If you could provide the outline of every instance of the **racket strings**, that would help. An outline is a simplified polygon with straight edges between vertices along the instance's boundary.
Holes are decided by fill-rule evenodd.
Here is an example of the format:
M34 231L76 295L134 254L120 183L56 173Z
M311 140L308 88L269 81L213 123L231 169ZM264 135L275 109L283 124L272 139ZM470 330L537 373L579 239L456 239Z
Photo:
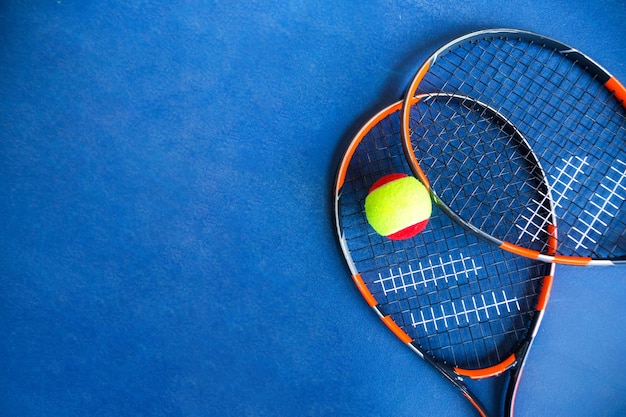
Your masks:
M517 36L480 37L450 48L439 55L420 84L418 92L443 91L461 93L489 104L505 115L524 135L545 169L556 204L559 234L559 253L567 255L599 258L626 257L625 173L626 149L623 145L626 134L626 116L623 108L594 73L573 54L531 39Z
M620 159L614 159L619 169L612 168L603 161L612 160L613 156L622 152L611 139L625 135L624 116L617 112L617 120L621 119L621 127L617 127L616 122L608 120L603 114L611 98L606 89L596 82L595 77L584 77L581 72L575 82L583 86L584 92L578 87L572 97L579 101L563 101L561 113L569 112L555 136L569 135L572 144L560 152L555 168L560 175L565 171L560 166L573 168L572 175L566 175L567 185L555 193L558 199L557 210L561 210L560 229L566 231L561 240L561 252L600 257L606 257L620 253L619 243L626 227L624 219L614 217L620 210L624 194L620 192L621 183L615 181L611 173L615 172L623 178L624 166L620 166ZM580 142L586 144L588 154L583 157L577 156L577 146ZM594 173L604 178L598 187L599 181L590 177ZM589 198L579 198L571 197L573 191ZM539 133L539 137L548 142L553 139ZM617 188L609 189L613 182ZM584 102L591 104L583 106ZM612 225L608 225L612 218Z
M376 262L380 270L360 273L377 300L384 315L389 315L427 352L441 362L471 369L491 366L504 360L526 336L528 323L532 320L536 303L537 285L530 280L526 281L520 280L518 276L532 276L536 282L544 279L538 270L513 262L500 261L487 266L474 261L476 248L467 249L468 254L458 250L458 242L451 244L454 238L449 235L446 242L432 241L436 245L441 245L443 255L424 253L420 258L401 262L394 247L397 243L380 246L379 251L385 246L390 253L386 262L379 252ZM498 271L496 280L486 278L491 273L485 269ZM449 245L451 250L443 249ZM387 262L386 269L382 264ZM429 236L424 239L433 239Z
M546 268L524 258L511 256L466 234L435 208L427 229L414 238L403 241L391 241L376 234L368 225L363 212L363 202L371 185L381 176L395 172L409 172L400 141L399 113L393 113L380 121L369 132L356 149L349 165L339 201L339 215L346 245L355 268L378 303L380 314L388 315L427 353L439 362L468 369L478 369L498 364L510 355L527 335L529 324L536 313L534 309Z
M513 131L485 111L468 107L456 98L445 96L431 98L425 103L418 102L411 113L411 135L414 153L437 195L457 214L466 222L500 239L544 251L549 251L551 218L550 197L541 169L530 150L522 145L522 140Z
M537 299L530 296L510 296L515 293L511 283L499 283L496 288L491 282L488 289L481 288L484 277L483 267L474 265L475 275L468 274L469 281L464 281L464 273L456 282L448 282L445 290L439 287L437 294L419 298L421 308L409 311L410 316L416 339L424 349L442 362L465 368L484 368L501 362L512 352L513 346L523 340L527 332L527 324L532 318L533 311L525 308ZM502 263L490 267L502 268ZM516 272L526 274L523 270ZM449 262L450 267L455 264Z

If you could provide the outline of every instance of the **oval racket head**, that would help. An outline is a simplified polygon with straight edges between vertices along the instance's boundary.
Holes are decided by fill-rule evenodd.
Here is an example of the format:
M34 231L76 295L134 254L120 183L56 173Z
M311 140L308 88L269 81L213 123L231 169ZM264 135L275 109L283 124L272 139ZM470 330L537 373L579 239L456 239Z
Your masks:
M368 304L394 334L420 357L433 366L460 391L483 416L488 415L484 403L471 390L471 385L493 383L492 388L505 386L503 406L492 415L512 415L514 398L524 361L540 324L548 298L555 265L511 254L485 242L461 228L436 206L426 228L412 239L391 240L377 234L368 224L364 211L364 202L370 188L381 177L395 173L408 173L409 169L401 143L401 102L380 112L365 125L351 142L340 164L334 192L336 228L340 243L354 282Z
M541 259L553 262L581 265L611 265L626 262L626 109L626 89L602 67L580 52L557 41L530 32L507 29L496 29L475 32L452 41L435 52L418 71L409 88L404 101L402 135L407 144L419 142L419 133L414 128L419 115L411 104L419 94L436 91L466 95L493 108L508 119L522 132L544 169L554 202L558 224L559 246L553 257L544 252ZM418 157L411 160L414 170L427 170Z

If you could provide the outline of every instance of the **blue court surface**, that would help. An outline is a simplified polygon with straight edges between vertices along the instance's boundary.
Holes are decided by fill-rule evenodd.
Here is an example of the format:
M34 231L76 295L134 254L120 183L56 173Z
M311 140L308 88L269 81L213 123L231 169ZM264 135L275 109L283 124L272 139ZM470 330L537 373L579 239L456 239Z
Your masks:
M524 29L553 37L586 53L624 83L626 79L626 5L625 1L370 1L259 1L89 2L70 0L4 1L0 7L0 388L0 417L51 416L475 416L475 410L449 383L387 331L353 285L334 230L333 185L339 160L358 128L377 111L401 99L415 71L432 52L451 39L479 29L502 27ZM626 378L623 368L626 340L626 268L558 266L548 309L524 371L516 403L516 416L626 416Z

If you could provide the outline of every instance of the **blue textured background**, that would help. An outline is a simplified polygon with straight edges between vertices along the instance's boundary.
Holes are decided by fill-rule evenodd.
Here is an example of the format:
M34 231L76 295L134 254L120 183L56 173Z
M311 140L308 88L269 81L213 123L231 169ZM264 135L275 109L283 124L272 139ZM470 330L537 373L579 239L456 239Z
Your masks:
M104 4L64 0L6 1L0 5L0 406L0 416L429 416L474 415L466 400L382 326L354 288L336 242L331 209L331 191L337 160L359 125L381 107L399 99L419 64L442 43L470 31L491 27L516 27L552 36L587 53L622 81L626 80L626 4L622 1L373 1L361 4L331 0L266 2L176 1L160 5L139 1ZM626 379L622 369L626 339L626 269L558 268L551 303L525 371L517 402L517 416L622 416L626 414Z

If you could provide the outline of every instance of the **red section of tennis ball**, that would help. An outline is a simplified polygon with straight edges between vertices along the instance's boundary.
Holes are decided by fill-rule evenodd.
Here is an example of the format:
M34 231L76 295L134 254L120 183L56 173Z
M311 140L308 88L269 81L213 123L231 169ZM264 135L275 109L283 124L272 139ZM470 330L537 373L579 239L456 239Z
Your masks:
M402 173L397 173L384 176L373 184L365 201L365 212L367 220L374 230L379 234L393 240L407 239L413 237L424 229L432 212L432 204L428 190L415 178Z

